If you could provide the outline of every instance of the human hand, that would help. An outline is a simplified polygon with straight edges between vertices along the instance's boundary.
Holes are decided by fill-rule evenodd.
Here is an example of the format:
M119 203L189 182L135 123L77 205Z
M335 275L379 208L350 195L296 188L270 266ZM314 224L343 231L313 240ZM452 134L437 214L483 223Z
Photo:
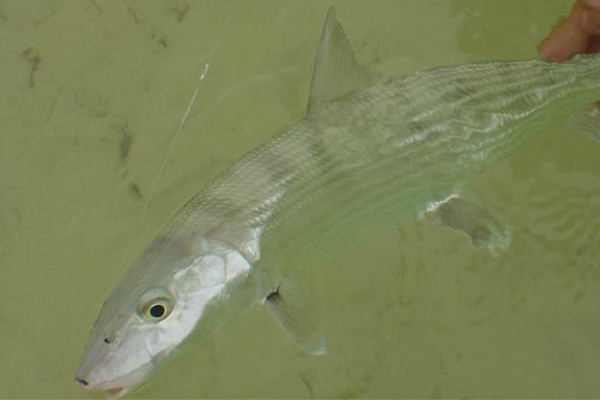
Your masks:
M578 0L574 5L569 16L561 22L539 46L538 49L540 57L550 60L560 62L565 61L578 54L593 53L600 51L600 0Z

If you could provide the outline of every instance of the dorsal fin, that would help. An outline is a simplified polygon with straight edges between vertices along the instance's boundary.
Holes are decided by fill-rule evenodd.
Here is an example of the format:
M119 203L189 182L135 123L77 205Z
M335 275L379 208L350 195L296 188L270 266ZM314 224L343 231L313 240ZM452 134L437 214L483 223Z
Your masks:
M320 104L343 96L357 89L368 86L370 79L364 68L357 63L351 46L346 37L341 26L336 18L335 8L332 6L328 11L322 34L320 43L315 62L308 105L308 113Z

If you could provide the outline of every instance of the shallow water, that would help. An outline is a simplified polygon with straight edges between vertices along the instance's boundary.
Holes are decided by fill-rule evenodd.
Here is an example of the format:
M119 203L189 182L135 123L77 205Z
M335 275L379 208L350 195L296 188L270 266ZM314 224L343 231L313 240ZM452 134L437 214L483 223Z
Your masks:
M328 1L183 2L27 1L0 1L0 275L0 397L77 398L88 396L72 384L72 377L102 302L120 274L179 207L207 181L241 155L303 117L311 69ZM551 397L568 398L599 397L600 328L600 145L561 126L538 136L474 181L468 190L512 222L511 247L497 257L468 245L468 238L423 219L380 234L317 271L320 311L328 338L328 356L314 357L303 354L281 331L266 311L260 309L201 343L194 343L131 398L331 397L475 397L498 398ZM347 1L337 3L338 16L360 60L372 73L395 75L433 66L492 59L521 59L535 56L535 46L570 7L568 0L533 0L510 2L471 0ZM197 88L197 95L182 128L178 129Z

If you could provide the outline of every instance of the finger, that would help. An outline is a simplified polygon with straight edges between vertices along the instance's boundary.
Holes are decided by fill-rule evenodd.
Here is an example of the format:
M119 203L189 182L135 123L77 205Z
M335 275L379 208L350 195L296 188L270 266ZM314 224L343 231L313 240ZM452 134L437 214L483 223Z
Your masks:
M589 6L593 8L600 9L600 0L582 0L582 2Z
M595 36L600 36L600 0L582 0L575 3L572 9L570 16L565 20L542 42L538 48L539 53L541 57L555 61L564 61L572 57L577 54L596 51L596 40Z
M567 60L575 55L586 51L588 44L588 35L581 31L577 24L572 21L574 20L570 17L563 22L543 41L539 47L539 51L540 57L558 62Z

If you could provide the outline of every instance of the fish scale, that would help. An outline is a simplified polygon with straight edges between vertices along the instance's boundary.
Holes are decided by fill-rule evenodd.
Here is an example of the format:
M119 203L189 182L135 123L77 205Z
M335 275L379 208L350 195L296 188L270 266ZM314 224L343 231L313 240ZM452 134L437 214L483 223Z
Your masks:
M539 60L507 63L486 63L421 72L412 77L375 86L323 107L297 126L288 146L298 146L298 140L319 141L334 164L330 169L313 171L321 164L309 161L288 186L267 226L263 246L272 247L275 252L281 242L293 241L294 245L286 256L277 256L277 263L287 260L293 265L319 262L306 255L332 253L377 229L394 225L423 212L427 204L447 197L491 163L508 154L524 141L600 96L600 61L598 56L588 56L569 63L557 64ZM448 97L449 92L454 103L441 102L440 98ZM328 246L332 246L327 252L312 250ZM468 77L472 83L460 85Z

